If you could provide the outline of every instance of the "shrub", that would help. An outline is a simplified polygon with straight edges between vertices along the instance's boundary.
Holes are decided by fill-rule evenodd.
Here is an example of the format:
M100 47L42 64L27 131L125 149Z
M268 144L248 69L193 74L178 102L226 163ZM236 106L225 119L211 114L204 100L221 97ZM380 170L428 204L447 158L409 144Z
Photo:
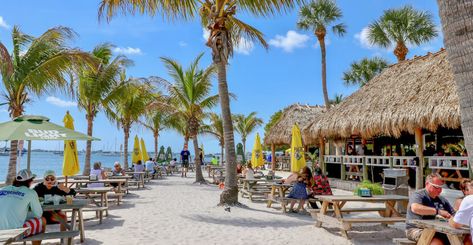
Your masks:
M378 183L371 183L370 181L366 180L364 180L355 188L354 192L355 196L357 194L359 189L362 188L366 188L371 190L372 195L382 195L384 194L384 190L380 184Z

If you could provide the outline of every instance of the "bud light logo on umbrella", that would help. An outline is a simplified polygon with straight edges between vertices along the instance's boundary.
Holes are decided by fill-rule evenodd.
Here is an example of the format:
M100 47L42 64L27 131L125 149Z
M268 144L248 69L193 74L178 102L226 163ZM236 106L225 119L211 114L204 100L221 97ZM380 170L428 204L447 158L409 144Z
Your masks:
M55 130L49 130L31 129L27 129L26 133L25 131L25 136L29 137L33 137L43 139L54 139L65 138L67 135L64 133L60 133L59 131Z

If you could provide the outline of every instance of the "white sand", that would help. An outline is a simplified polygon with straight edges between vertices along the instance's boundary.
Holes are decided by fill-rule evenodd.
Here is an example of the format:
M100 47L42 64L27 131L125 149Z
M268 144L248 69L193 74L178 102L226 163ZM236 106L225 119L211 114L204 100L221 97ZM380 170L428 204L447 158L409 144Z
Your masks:
M124 203L119 206L111 203L110 215L104 218L103 224L99 225L97 220L90 220L85 223L86 235L86 244L210 244L242 244L246 245L259 244L295 244L299 245L310 244L392 244L392 237L403 237L403 230L383 227L379 225L367 227L355 227L353 232L349 233L352 238L350 241L341 236L337 228L315 228L313 219L309 215L293 214L284 214L278 209L266 207L266 203L253 203L246 199L239 198L241 202L249 208L231 208L231 212L227 212L221 207L217 207L220 191L215 185L203 186L193 184L193 176L186 179L175 176L150 182L144 190L132 190L124 199ZM336 190L336 194L348 194L345 192ZM376 215L372 213L363 215Z

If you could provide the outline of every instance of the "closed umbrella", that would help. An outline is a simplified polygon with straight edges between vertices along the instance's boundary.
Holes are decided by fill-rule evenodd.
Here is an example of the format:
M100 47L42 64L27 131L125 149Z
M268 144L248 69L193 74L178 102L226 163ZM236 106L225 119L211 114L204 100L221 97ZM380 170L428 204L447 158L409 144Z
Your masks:
M67 176L72 176L77 174L80 170L76 141L74 140L68 140L64 141L64 150L63 169L62 174L63 172L63 176L66 176L66 183L67 181ZM64 124L65 127L69 129L74 130L74 120L70 114L69 115L69 111L67 111L66 115L65 115L63 120Z
M142 160L143 162L148 160L149 158L149 156L146 149L145 144L143 139L141 138L140 142L141 144L141 148Z
M304 148L302 144L302 140L300 130L297 124L295 124L292 129L291 153L291 171L294 172L299 172L306 164L304 153Z
M135 164L140 160L142 160L142 155L141 155L139 139L137 135L135 135L134 142L134 144L132 156L132 163Z
M255 167L263 166L264 164L263 156L262 151L262 147L260 139L259 133L257 133L255 140L254 146L252 151L252 155L251 162L252 166Z

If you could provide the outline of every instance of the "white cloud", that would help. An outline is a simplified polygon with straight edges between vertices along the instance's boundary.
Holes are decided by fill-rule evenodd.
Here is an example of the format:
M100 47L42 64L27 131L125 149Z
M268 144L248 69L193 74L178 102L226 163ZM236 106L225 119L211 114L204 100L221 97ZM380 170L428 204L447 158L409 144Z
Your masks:
M142 53L141 49L140 48L126 47L117 47L113 49L113 52L120 54L135 55L141 55Z
M368 37L369 27L364 27L360 32L355 34L354 37L360 44L363 48L372 49L376 47L374 46L369 42Z
M5 20L4 20L2 16L0 16L0 28L10 29L11 28L10 24L9 26Z
M210 31L206 28L203 28L203 37L205 41L207 41L210 35Z
M244 38L240 38L240 41L238 45L235 45L234 50L237 54L238 53L246 55L249 55L252 50L254 49L254 43L250 40Z
M7 113L9 111L5 109L0 109L0 113Z
M52 96L50 96L46 98L46 101L51 104L60 107L72 107L77 106L77 103L73 101L66 101L59 98Z
M269 44L278 48L282 48L285 52L291 52L295 49L298 48L302 48L306 46L306 42L310 39L308 35L296 33L298 32L291 30L290 29L285 36L277 35L273 39L269 40Z
M180 45L178 46L184 47L188 45L186 42L182 41L181 40L178 44Z

